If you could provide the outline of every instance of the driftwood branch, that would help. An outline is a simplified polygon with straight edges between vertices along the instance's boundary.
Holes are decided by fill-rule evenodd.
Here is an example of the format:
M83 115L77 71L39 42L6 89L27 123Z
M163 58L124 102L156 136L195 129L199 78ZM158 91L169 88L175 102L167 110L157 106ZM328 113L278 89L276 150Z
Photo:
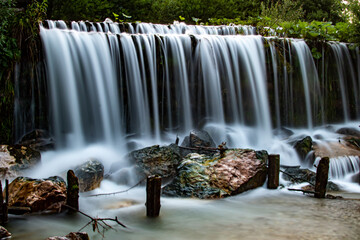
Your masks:
M315 194L316 192L315 191L311 191L299 189L296 189L288 188L289 191L299 191L304 193L305 195L305 193L310 194Z
M89 195L89 197L93 197L102 196L114 195L118 194L125 193L138 186L147 178L143 178L143 179L138 182L138 183L131 187L125 190L116 192L108 193L97 194Z
M280 169L280 173L281 172L286 175L295 180L301 180L301 181L309 183L311 186L315 187L315 184L314 184L307 180L303 178L296 177L288 173L287 173L284 171Z
M188 150L201 151L219 151L219 148L203 147L188 147L180 146L178 147L184 149Z
M114 228L105 222L107 221L111 221L115 222L119 225L125 228L127 228L126 225L125 225L119 221L117 217L113 218L94 218L87 214L77 209L67 205L62 205L65 207L72 210L73 211L79 212L81 214L89 218L90 220L86 225L79 230L80 231L84 229L86 227L91 224L94 232L96 231L101 235L104 237L104 234L105 230L112 229ZM100 228L102 228L102 231L100 231Z

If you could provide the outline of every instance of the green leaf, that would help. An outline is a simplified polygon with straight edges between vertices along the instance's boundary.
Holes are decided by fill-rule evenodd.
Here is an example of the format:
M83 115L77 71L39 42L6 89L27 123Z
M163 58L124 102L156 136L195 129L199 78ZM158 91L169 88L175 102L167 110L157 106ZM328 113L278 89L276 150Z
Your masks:
M122 14L123 16L128 19L132 18L132 16L127 15L123 13Z

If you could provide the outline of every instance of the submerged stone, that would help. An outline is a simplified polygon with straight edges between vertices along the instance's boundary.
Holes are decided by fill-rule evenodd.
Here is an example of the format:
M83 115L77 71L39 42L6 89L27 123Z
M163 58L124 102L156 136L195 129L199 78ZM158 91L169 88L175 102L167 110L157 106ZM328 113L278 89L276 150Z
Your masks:
M223 155L216 154L212 156L208 156L201 154L193 153L184 158L178 168L178 174L175 178L172 183L168 185L164 188L163 193L170 196L191 197L201 198L205 199L220 198L233 195L262 186L266 180L267 170L266 166L267 154L262 156L265 158L257 158L263 154L258 154L254 150L242 149L230 149L225 151Z
M350 135L355 137L360 138L360 131L354 128L341 128L337 130L336 133L344 135Z
M293 184L306 183L304 182L311 183L311 185L305 190L310 190L310 191L314 190L315 183L316 179L316 173L308 169L303 169L299 167L286 167L283 172L282 177L284 180L289 181ZM327 188L328 191L339 191L340 189L336 184L330 181L328 181Z
M313 142L311 137L310 136L306 136L306 137L296 142L295 141L294 147L301 161L306 164L311 165L312 165L315 159L313 153L312 155L311 152L313 149ZM311 156L308 155L310 155L311 153Z
M79 180L79 188L80 192L85 192L93 190L99 187L102 180L103 180L104 176L104 167L102 163L95 159L92 159L75 168L74 172L76 176Z

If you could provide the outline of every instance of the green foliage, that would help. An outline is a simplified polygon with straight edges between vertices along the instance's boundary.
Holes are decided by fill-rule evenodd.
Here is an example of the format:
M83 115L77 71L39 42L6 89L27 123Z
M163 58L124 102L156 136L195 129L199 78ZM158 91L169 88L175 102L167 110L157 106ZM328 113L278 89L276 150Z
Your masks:
M16 40L12 36L11 31L15 16L15 13L13 9L13 2L10 0L0 1L0 50L1 48L0 55L0 79L4 71L9 68L13 64L11 64L14 60L18 59L20 53L17 47Z
M360 44L360 2L357 0L348 0L348 4L346 9L348 20L351 23L349 28L348 31L350 31L354 34L351 35L351 42L355 42L359 44Z
M114 13L113 14L113 15L115 19L115 21L119 22L123 22L128 20L132 18L132 17L127 15L123 13L121 13L121 15Z
M100 0L49 0L49 4L48 8L47 17L49 19L61 19L67 21L75 20L76 21L80 20L99 21L103 21L107 17L111 17L113 12L125 12L120 7L116 7L116 1Z
M344 9L344 6L341 0L301 0L302 1L297 0L302 4L304 12L305 10L304 20L309 22L313 21L317 21L330 22L336 23L344 20L343 14L342 13Z
M300 2L288 0L284 0L283 2L278 1L276 2L268 0L266 2L266 5L264 1L261 4L261 17L264 18L266 17L270 19L275 20L279 22L286 21L297 21L303 18L304 14L302 7ZM270 7L265 7L268 6Z

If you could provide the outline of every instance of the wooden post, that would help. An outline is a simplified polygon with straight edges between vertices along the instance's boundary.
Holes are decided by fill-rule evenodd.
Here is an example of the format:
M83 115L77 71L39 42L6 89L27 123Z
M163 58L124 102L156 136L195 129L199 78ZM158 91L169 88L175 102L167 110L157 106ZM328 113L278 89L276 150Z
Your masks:
M328 182L329 162L329 158L327 157L325 157L320 160L318 165L316 174L315 191L315 197L318 198L325 198L327 182Z
M79 200L78 202L79 196L79 181L75 174L74 174L73 170L69 170L67 173L67 196L66 205L67 205L73 208L73 209L69 208L69 212L71 213L78 212L74 210L79 210Z
M8 212L9 194L9 190L8 188L9 182L6 178L5 183L5 190L4 188L5 194L5 203L4 201L3 192L1 191L1 198L0 196L1 206L2 216L1 220L2 224L6 224L4 223L8 222ZM1 190L2 190L2 185L0 185Z
M160 212L160 207L161 207L160 203L161 187L161 177L157 176L148 176L147 181L146 191L147 195L146 202L147 216L150 217L158 217Z
M280 163L280 155L275 155L269 155L268 162L268 183L267 185L268 189L277 189L279 185L279 181Z
M1 222L2 224L6 223L4 221L4 210L3 212L4 207L4 203L3 192L2 187L2 183L0 180L0 210L1 218Z
M358 156L359 161L358 162L359 167L358 165L359 168L358 179L359 186L360 184L360 156Z

